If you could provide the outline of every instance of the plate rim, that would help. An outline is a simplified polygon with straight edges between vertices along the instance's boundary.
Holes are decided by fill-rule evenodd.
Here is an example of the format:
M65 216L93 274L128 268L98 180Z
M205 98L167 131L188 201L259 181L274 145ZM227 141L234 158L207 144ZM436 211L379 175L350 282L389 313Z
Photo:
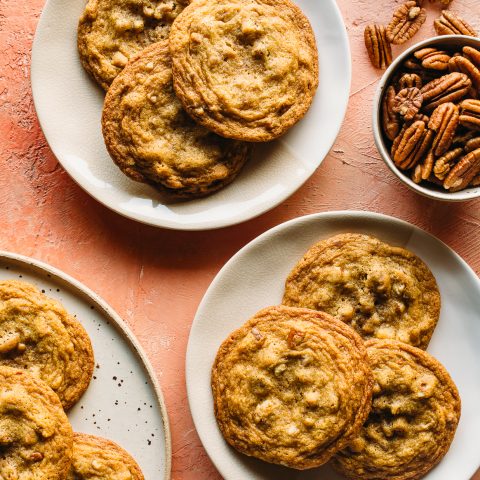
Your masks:
M145 352L128 325L120 316L105 300L92 290L78 280L54 266L32 257L5 250L0 250L0 261L4 259L15 262L28 268L34 268L50 275L52 279L65 283L76 293L80 293L85 296L94 304L98 311L109 317L114 323L114 325L129 343L139 357L153 386L158 405L160 409L165 439L165 452L164 480L171 480L172 448L170 427L168 414L162 390L158 381L154 370Z
M185 376L187 395L187 399L192 419L195 429L204 449L212 463L221 475L223 474L216 462L205 445L203 440L204 434L197 429L197 424L196 417L191 409L194 402L194 394L191 379L194 374L194 369L192 365L193 360L190 360L190 352L193 347L192 332L198 317L203 310L210 296L217 286L225 271L244 254L270 237L275 235L283 230L303 221L319 221L344 217L350 217L357 220L362 218L380 221L392 222L402 226L411 228L412 232L418 231L427 236L434 241L438 242L452 253L457 261L461 264L465 271L478 286L480 291L480 278L465 260L454 250L444 242L434 235L418 226L407 221L390 215L371 211L357 210L336 210L332 211L318 212L297 217L291 219L276 225L257 236L250 241L239 250L227 261L217 273L212 280L199 303L192 322L189 335L185 357ZM480 461L479 459L477 469L480 468Z
M30 64L30 81L32 93L33 104L41 131L49 148L60 165L74 182L78 186L93 199L111 211L131 220L158 228L182 231L202 231L215 230L232 226L251 220L272 210L290 197L304 185L321 165L328 155L337 139L344 122L350 98L352 75L352 60L350 43L346 26L341 12L336 0L321 0L329 3L340 27L338 32L341 37L345 52L343 61L346 73L346 87L344 95L336 110L341 112L336 130L328 149L324 156L316 165L314 169L305 176L300 183L292 189L288 189L274 201L258 209L254 214L247 213L251 210L246 210L243 214L218 220L210 221L208 218L200 223L186 224L170 219L146 216L140 213L132 213L127 210L123 210L113 202L109 202L95 191L90 185L76 177L56 153L57 149L52 146L49 140L44 127L46 115L38 103L39 94L36 89L41 83L39 77L41 69L39 38L39 32L43 30L48 12L54 0L47 0L43 8L36 27L31 49Z

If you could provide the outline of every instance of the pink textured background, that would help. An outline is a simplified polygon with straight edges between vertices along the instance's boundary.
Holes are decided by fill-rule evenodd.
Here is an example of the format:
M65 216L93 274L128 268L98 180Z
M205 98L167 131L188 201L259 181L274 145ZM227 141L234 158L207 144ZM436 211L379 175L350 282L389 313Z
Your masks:
M32 102L29 78L30 51L34 33L44 0L0 0L0 232L0 248L41 259L77 278L105 298L130 325L150 357L163 388L170 417L173 440L173 480L220 479L200 444L188 411L183 373L185 351L190 325L200 299L215 274L236 251L256 236L273 226L292 218L314 212L341 209L370 210L392 215L413 223L434 234L454 249L479 273L480 269L480 200L457 204L447 204L421 198L401 185L384 165L374 147L370 123L371 101L380 72L370 66L363 45L363 28L372 21L387 22L397 1L338 0L349 34L354 62L350 104L343 128L331 152L321 167L299 191L276 209L252 221L220 231L189 233L162 230L137 224L109 211L88 196L68 177L50 151L40 130ZM454 8L467 16L480 10L479 0L454 0ZM428 7L430 17L414 41L433 35L431 20L440 9L436 7ZM480 17L471 21L480 30Z

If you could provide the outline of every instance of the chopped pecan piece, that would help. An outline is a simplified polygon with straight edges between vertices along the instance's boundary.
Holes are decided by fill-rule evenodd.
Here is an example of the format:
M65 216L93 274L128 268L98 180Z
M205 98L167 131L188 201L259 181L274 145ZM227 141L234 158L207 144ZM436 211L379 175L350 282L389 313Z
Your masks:
M426 20L426 10L418 6L415 1L408 1L402 5L394 12L393 17L390 23L387 27L387 35L391 43L399 45L404 43L414 36Z
M480 148L480 136L479 136L471 139L466 142L465 145L464 149L466 153L468 153L479 148Z
M403 90L405 88L410 88L415 87L419 89L422 87L422 80L420 76L414 73L407 73L403 75L402 76L398 82L398 86L399 90Z
M458 147L446 153L436 160L433 169L434 175L440 180L444 180L453 166L457 161L464 153L462 148Z
M463 157L452 169L444 181L444 188L452 192L455 192L463 189L468 186L473 179L480 173L480 149L475 150L470 152Z
M465 46L462 50L465 57L469 59L476 67L480 69L480 51L474 48L469 46Z
M459 100L465 96L471 86L471 80L464 73L454 72L431 81L422 87L421 92L423 94L424 100L423 108L426 112L430 112L436 108L439 104L450 102L454 102Z
M392 158L397 167L403 170L407 170L414 167L419 161L430 147L433 136L433 132L427 129L425 123L421 121L413 123L409 126L404 127L393 143L391 152Z
M435 136L432 147L433 152L437 156L441 156L449 149L452 144L456 129L459 122L459 108L454 104L449 102L439 105L433 112L427 127L435 133Z
M470 79L475 89L480 89L480 70L468 59L462 56L453 56L448 63L448 66L451 72L460 72L466 74Z
M433 70L443 71L448 69L448 63L451 57L447 52L438 50L435 48L425 48L415 51L414 56L419 60L421 60L422 67Z
M439 18L434 21L434 26L435 30L438 35L449 35L453 34L462 35L477 36L476 31L466 21L453 11L448 10L444 10Z
M387 37L385 26L374 24L376 25L368 25L364 32L364 40L372 65L377 68L384 69L390 65L392 61L392 54L391 45Z
M419 111L422 105L423 97L418 88L413 87L411 88L406 88L402 90L396 95L394 103L393 111L398 114L406 121L412 120Z
M299 343L300 343L305 335L305 332L298 331L294 329L291 329L287 337L287 343L290 349L294 349L297 345Z
M465 127L475 130L480 130L480 100L468 99L462 101L460 105L460 124Z
M393 141L398 134L400 130L400 123L397 114L393 111L394 107L396 94L393 86L389 86L386 91L382 103L382 124L383 130L385 134L389 139Z

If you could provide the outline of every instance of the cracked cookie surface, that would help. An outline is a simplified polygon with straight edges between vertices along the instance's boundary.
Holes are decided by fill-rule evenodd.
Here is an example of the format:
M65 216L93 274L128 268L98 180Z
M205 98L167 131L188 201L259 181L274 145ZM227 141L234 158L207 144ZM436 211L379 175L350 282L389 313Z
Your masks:
M386 478L396 480L420 479L442 459L448 450L452 441L459 421L461 405L457 389L445 368L434 358L426 352L401 342L393 341L369 340L366 345L375 381L373 392L372 410L359 435L346 449L336 455L333 460L333 466L348 478L360 480L382 480Z
M115 443L109 440L96 436L79 433L75 433L74 437L72 466L69 474L66 480L144 480L144 477L137 463L125 450Z
M150 184L162 192L174 197L193 198L210 194L231 182L247 160L250 148L247 143L223 138L198 125L187 115L173 90L170 54L167 41L162 41L148 47L132 60L120 75L116 78L106 96L102 120L104 139L111 157L123 172L134 180Z
M215 414L221 432L230 445L246 455L297 469L311 468L325 463L338 450L345 447L358 433L369 412L371 401L372 378L362 339L350 327L326 314L307 309L280 306L263 309L225 340L218 351L212 371L212 386Z
M440 295L435 278L425 263L410 251L402 248L389 245L373 237L361 234L345 233L319 242L310 248L289 275L286 281L283 301L285 305L305 307L324 311L340 319L352 327L365 339L372 338L395 339L426 349L437 323L440 312Z
M163 39L168 38L170 27L176 17L188 3L188 0L89 0L79 21L77 42L81 60L84 67L106 91L114 79L127 63L129 59L149 45Z
M0 478L16 480L48 479L65 480L71 464L72 456L73 435L71 427L57 395L41 380L26 371L0 366Z
M33 285L23 281L9 280L0 282L0 365L29 370L48 384L60 398L65 409L70 408L80 397L88 387L94 369L94 357L89 337L82 325L64 309L60 303L46 296Z
M311 103L318 84L318 60L314 34L309 22L301 10L289 0L197 0L179 15L172 26L169 39L173 62L173 70L175 90L187 111L199 123L225 137L255 142L271 140L281 135L305 114Z

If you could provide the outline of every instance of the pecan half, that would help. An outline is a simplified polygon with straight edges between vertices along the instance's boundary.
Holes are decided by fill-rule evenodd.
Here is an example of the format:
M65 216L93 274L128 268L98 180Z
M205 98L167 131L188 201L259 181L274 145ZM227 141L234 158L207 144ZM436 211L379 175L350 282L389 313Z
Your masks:
M422 80L420 76L414 73L407 73L403 75L402 76L398 82L398 86L399 90L403 90L405 88L410 88L415 87L419 89L422 87Z
M475 89L480 89L480 70L468 59L462 56L455 56L450 59L448 63L449 70L452 72L460 72L466 74L470 78Z
M435 156L432 150L430 150L422 163L420 163L416 166L413 174L412 175L412 180L416 183L420 183L421 180L427 180L431 176L433 168L435 161Z
M426 112L430 112L435 109L438 105L448 102L454 102L459 100L465 96L471 86L471 80L464 73L454 72L431 81L422 87L421 92L423 94L424 100L423 108Z
M422 67L427 69L443 71L448 69L448 63L451 57L447 52L438 50L435 48L425 48L415 51L414 56L419 60L421 60Z
M453 11L448 10L444 10L439 18L434 21L434 26L435 30L438 35L446 35L455 34L462 35L477 36L476 32L466 21Z
M461 102L460 107L460 124L470 129L476 130L480 130L480 100L468 99Z
M465 46L462 50L465 57L469 59L476 67L480 69L480 51L474 48L469 46Z
M398 45L403 44L414 36L426 20L426 10L418 6L415 1L409 1L402 5L394 12L393 17L387 28L387 36L391 43Z
M436 160L433 169L434 175L440 180L444 180L453 166L457 161L464 153L462 148L458 147L446 153Z
M444 188L453 192L459 191L468 186L473 179L480 173L480 149L475 150L470 152L463 157L452 169L444 181Z
M372 65L377 68L384 69L389 66L392 61L392 54L391 45L387 37L385 26L375 24L373 25L369 25L365 28L364 35L364 40Z
M464 150L468 153L479 148L480 148L480 136L478 136L467 141L465 144Z
M412 120L419 111L422 105L423 97L418 88L413 87L411 88L406 88L402 90L396 95L394 103L393 111L401 116L406 121Z
M469 186L480 186L480 174L479 174L475 176L470 183Z
M436 156L441 156L449 149L453 141L454 135L459 122L459 108L454 104L449 102L439 105L433 112L427 127L436 133L433 141L432 150Z
M393 141L398 134L400 130L400 124L399 119L397 115L393 109L394 107L396 94L393 86L389 86L386 91L382 103L382 127L385 134L389 139Z
M420 62L416 59L413 57L409 57L403 64L403 65L406 69L419 72L420 71L422 71L422 67Z
M427 129L425 123L421 121L413 123L409 126L404 127L393 143L391 152L392 158L397 167L403 170L407 170L415 166L423 156L430 146L433 138L433 132Z

